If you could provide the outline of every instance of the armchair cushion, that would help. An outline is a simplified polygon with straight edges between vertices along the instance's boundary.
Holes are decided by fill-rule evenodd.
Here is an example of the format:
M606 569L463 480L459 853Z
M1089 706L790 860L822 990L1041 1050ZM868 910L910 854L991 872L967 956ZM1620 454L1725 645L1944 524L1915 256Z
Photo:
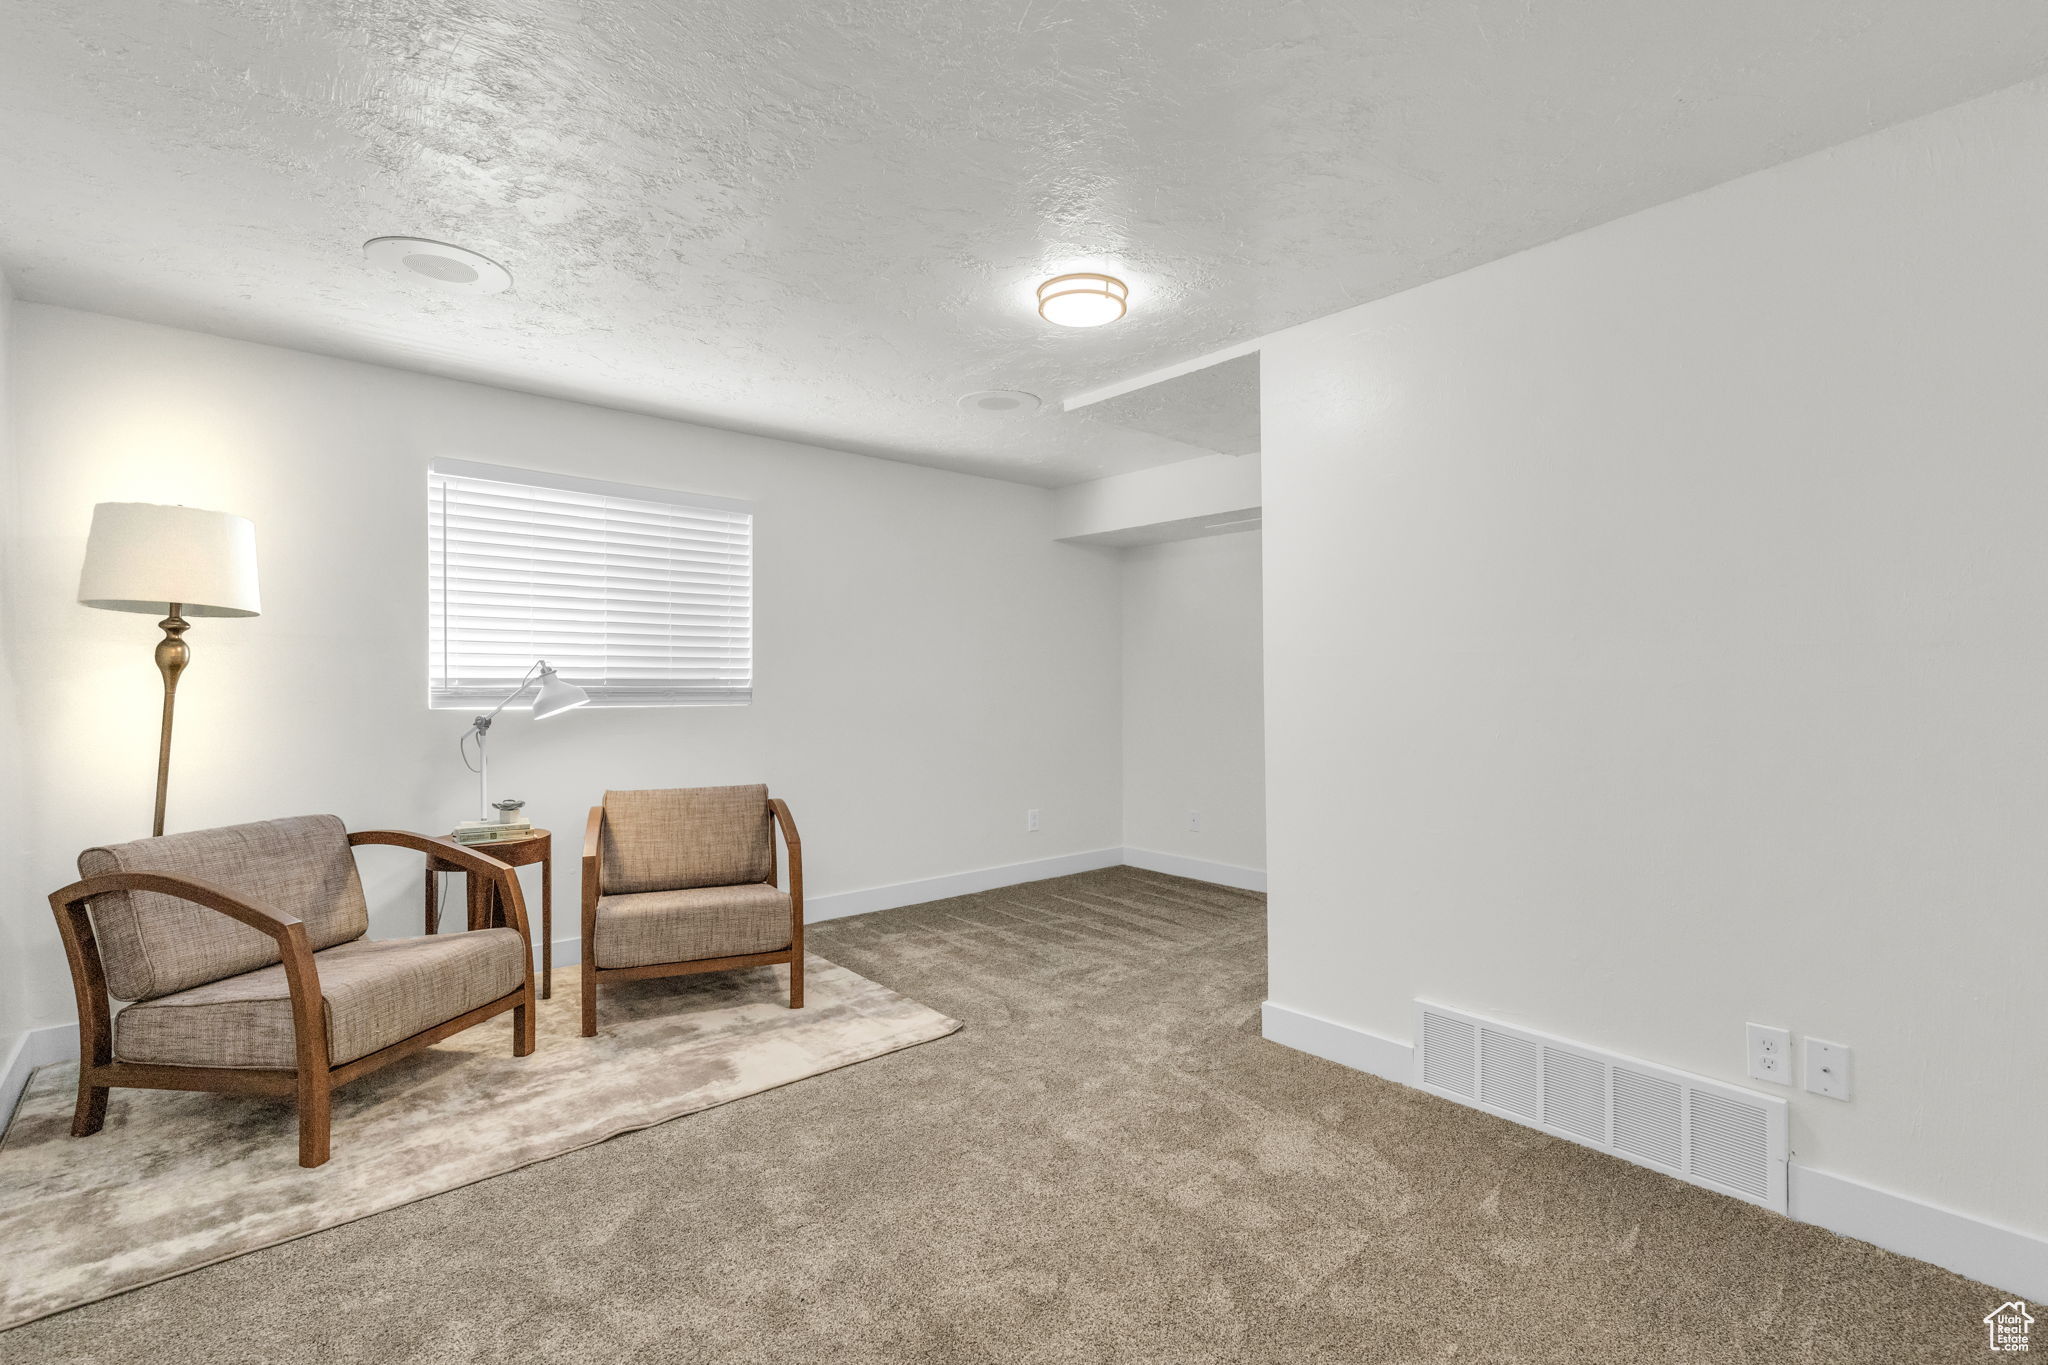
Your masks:
M331 1065L338 1066L394 1044L518 990L525 979L525 944L515 929L498 928L474 932L391 940L356 939L313 955L325 1006ZM114 1020L114 1055L125 1062L226 1068L295 1069L296 1061L290 994L283 966L274 965L126 1007Z
M788 896L776 887L761 883L603 896L597 902L593 965L608 968L684 962L773 951L791 945L791 909Z
M314 815L209 829L86 849L78 858L79 872L87 877L117 872L157 872L210 882L244 900L303 919L311 946L317 951L361 937L368 929L367 907L345 827L337 816ZM111 995L120 1000L150 1000L281 961L273 939L208 908L156 892L123 892L97 898L89 908Z
M773 871L773 845L766 785L746 786L606 792L604 800L605 817L601 892L606 895L765 883Z

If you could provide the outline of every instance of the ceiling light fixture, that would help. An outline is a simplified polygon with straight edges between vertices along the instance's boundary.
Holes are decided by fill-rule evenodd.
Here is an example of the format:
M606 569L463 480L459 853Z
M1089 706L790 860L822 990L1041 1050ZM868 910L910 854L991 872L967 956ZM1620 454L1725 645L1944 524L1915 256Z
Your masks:
M393 236L376 238L364 243L363 252L368 260L415 282L428 284L446 291L479 294L496 294L511 288L512 276L504 266L464 247L423 239Z
M1062 326L1078 328L1096 327L1122 319L1127 311L1128 287L1122 280L1106 274L1083 272L1059 275L1046 280L1037 288L1038 312L1045 320Z

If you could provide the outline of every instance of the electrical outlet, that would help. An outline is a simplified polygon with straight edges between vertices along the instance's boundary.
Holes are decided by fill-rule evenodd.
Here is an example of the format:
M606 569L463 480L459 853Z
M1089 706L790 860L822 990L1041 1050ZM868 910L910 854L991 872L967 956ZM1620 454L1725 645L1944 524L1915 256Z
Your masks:
M1201 829L1201 816L1199 810L1188 810L1187 815L1187 829L1191 832L1199 833Z
M1842 1101L1851 1099L1851 1050L1848 1046L1827 1042L1809 1037L1805 1042L1805 1089L1809 1092Z
M1040 828L1040 812L1038 808L1027 809L1026 818L1026 832L1038 832Z
M1749 1023L1747 1027L1748 1076L1752 1079L1769 1083L1788 1086L1792 1084L1792 1037L1788 1030Z

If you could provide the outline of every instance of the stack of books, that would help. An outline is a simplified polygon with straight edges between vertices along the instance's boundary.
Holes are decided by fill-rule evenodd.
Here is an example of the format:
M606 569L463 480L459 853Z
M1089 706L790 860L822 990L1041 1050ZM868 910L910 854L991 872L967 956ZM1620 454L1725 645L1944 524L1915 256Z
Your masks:
M468 821L458 824L451 832L451 837L457 842L465 844L481 844L523 838L532 834L534 827L530 821L523 818L512 822L503 823L492 821Z

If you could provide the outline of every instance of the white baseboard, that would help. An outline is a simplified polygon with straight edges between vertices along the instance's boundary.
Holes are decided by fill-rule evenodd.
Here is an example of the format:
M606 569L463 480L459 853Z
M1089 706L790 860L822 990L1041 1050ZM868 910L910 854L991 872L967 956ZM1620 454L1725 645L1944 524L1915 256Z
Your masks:
M59 1062L76 1060L78 1053L78 1029L75 1023L29 1029L18 1037L0 1071L0 1136L4 1136L32 1072L39 1067Z
M1017 884L1122 865L1125 860L1125 849L1105 848L858 890L806 897L805 916L807 924L1001 888Z
M1794 1161L1788 1167L1790 1217L1953 1271L2037 1303L2048 1302L2048 1240L1801 1165ZM1407 1086L1413 1083L1413 1045L1268 1001L1262 1007L1262 1034L1271 1041Z
M2022 1297L2033 1304L2048 1302L2048 1240L1794 1163L1788 1168L1791 1217L1901 1254L1923 1260Z
M1413 1046L1268 1001L1262 1005L1262 1033L1265 1038L1288 1047L1402 1084L1410 1084L1413 1074Z
M1132 867L1209 882L1238 889L1264 893L1267 886L1266 870L1251 868L1147 849L1127 847L1122 850L1124 863Z

